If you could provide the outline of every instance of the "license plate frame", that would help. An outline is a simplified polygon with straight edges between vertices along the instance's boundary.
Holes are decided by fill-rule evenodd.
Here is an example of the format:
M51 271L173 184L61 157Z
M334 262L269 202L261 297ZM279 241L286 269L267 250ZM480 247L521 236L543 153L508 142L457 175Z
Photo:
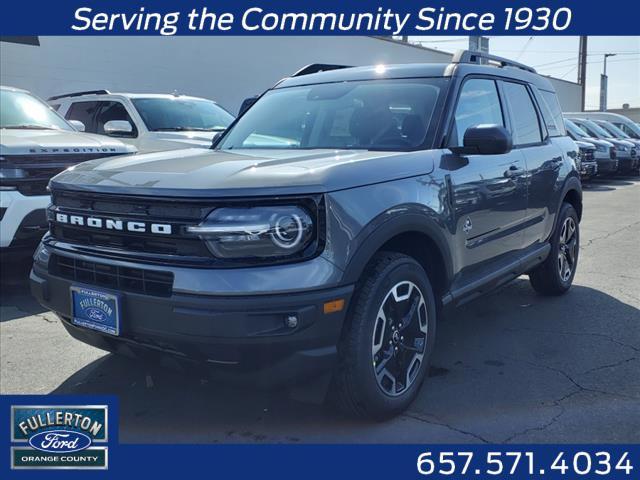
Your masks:
M79 285L72 285L70 288L71 322L77 326L107 334L113 336L120 336L120 331L121 295L117 293L96 289Z

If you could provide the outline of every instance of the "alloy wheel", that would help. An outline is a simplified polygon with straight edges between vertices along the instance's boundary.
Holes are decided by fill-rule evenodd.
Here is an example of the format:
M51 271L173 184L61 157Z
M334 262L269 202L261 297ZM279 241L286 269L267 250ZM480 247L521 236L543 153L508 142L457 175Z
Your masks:
M558 269L560 277L563 282L567 282L571 277L575 268L576 264L577 249L578 247L577 243L576 224L572 217L567 217L562 226L559 242L558 261Z
M423 363L428 333L427 310L424 297L419 287L410 281L402 281L393 286L386 295L378 311L373 333L372 346L373 367L378 386L385 393L390 396L398 396L406 392L416 379Z

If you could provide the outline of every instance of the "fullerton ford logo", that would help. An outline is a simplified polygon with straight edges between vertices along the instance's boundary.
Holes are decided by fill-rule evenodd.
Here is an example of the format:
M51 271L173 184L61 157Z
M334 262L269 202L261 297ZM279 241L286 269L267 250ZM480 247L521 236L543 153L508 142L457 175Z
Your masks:
M106 469L108 464L108 405L57 405L47 406L13 405L12 410L12 431L11 464L14 469L41 468Z
M84 226L92 228L119 231L125 231L137 233L149 233L163 235L168 235L172 234L172 224L152 223L137 221L128 221L116 219L84 216L80 215L75 215L60 213L55 213L55 221L59 223L80 226Z
M41 451L52 453L69 453L81 451L91 446L92 441L90 437L84 433L67 430L53 430L38 433L30 437L28 443L34 448Z

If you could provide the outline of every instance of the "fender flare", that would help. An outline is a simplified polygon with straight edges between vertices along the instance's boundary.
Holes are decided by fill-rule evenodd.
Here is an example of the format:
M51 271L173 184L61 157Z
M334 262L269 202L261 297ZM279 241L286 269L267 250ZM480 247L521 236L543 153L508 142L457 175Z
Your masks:
M412 213L400 213L390 218L384 218L389 216L389 212L382 213L373 220L365 229L370 231L362 241L345 268L344 283L356 283L360 278L366 266L375 253L387 242L398 235L405 233L418 233L426 235L435 243L444 262L446 280L450 283L453 273L451 250L445 238L445 229L433 218L436 214L417 213L414 208Z

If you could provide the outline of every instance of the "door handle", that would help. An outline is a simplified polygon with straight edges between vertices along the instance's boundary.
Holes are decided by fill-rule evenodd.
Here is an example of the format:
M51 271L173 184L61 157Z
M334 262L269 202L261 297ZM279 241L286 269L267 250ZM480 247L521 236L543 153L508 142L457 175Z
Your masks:
M506 178L510 178L518 176L524 174L525 170L517 167L516 165L511 165L508 170L503 173Z

